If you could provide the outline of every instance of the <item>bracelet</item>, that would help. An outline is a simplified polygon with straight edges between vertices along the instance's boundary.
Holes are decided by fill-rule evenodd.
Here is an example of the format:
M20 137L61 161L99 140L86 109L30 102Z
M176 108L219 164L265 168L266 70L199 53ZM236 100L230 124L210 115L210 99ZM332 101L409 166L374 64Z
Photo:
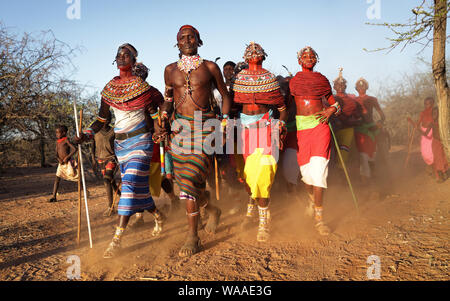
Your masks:
M224 119L229 119L229 115L227 114L223 114L222 117Z
M96 120L102 123L106 123L107 121L107 119L105 118L103 118L99 116L98 117L97 115Z
M282 107L278 108L278 111L281 112L285 111L287 109L286 106L283 105Z
M87 138L89 140L93 139L93 138L95 134L95 133L92 128L89 128L85 130L84 129L83 133Z
M172 97L166 97L165 95L164 100L167 102L173 102L174 100L174 98Z
M156 113L150 114L150 115L153 120L158 119L158 112L154 112Z
M332 105L331 106L331 107L335 107L336 108L336 112L333 114L338 115L339 115L339 114L341 111L341 107L339 103L337 102L336 102Z
M161 118L168 119L168 112L166 111L162 111L161 114Z

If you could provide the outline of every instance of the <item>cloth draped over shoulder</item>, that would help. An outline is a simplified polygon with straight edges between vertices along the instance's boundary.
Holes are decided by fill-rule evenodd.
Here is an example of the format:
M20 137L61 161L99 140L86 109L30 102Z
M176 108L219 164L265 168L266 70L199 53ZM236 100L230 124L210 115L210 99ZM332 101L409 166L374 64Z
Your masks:
M327 98L332 95L332 91L331 86L328 80L325 76L318 72L298 72L290 81L289 85L291 94L298 97L304 97L310 99L317 99L319 100L323 97Z
M136 76L125 82L119 81L119 77L114 77L104 88L101 93L102 101L114 108L124 111L133 111L148 107L153 102L161 103L164 101L161 93L155 88L151 86L141 78Z
M281 93L280 86L274 74L264 69L260 71L252 71L245 69L237 74L233 87L234 95L234 102L242 104L256 104L280 106L284 105L284 98Z

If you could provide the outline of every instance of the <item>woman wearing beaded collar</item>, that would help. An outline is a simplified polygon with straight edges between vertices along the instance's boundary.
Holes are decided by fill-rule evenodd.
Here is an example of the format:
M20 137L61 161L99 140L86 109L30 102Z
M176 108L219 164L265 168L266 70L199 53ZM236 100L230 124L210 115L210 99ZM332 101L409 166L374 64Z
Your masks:
M277 108L280 113L280 142L286 132L287 112L280 86L274 74L262 68L262 64L267 55L264 50L259 44L251 42L245 50L243 57L248 64L248 68L237 73L233 88L235 93L234 101L242 105L241 122L244 127L242 131L243 148L243 154L245 162L244 173L247 189L250 195L247 214L241 227L245 228L251 224L257 205L259 209L259 227L256 240L263 242L269 240L269 204L270 192L277 168L277 163L272 153L272 125L273 120L271 107ZM258 137L267 137L267 139L260 139L255 143L250 143L251 138Z
M131 44L124 44L119 47L115 61L121 74L113 78L103 89L100 110L96 121L76 140L80 143L93 138L94 133L97 133L111 116L110 108L112 108L116 119L114 128L115 134L115 152L120 165L122 178L122 190L118 206L119 222L114 237L104 254L104 258L110 258L115 256L121 248L121 238L130 218L133 214L147 210L155 217L155 227L152 235L155 236L160 234L164 217L156 208L149 190L149 171L153 148L152 133L158 127L157 118L157 108L163 101L163 96L157 89L149 85L145 80L148 74L147 68L142 64L136 63L137 51Z

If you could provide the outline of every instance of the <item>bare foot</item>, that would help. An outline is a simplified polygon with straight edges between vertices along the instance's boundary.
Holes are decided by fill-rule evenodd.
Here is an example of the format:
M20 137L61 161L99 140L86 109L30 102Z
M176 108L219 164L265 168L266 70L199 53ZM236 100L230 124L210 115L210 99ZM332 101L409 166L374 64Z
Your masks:
M121 247L120 242L113 240L109 245L105 252L104 253L103 258L108 259L112 258L116 256L120 253L121 249Z
M196 253L200 251L201 247L200 244L200 240L198 236L188 236L185 243L180 250L178 254L181 257L187 257L191 256Z
M209 216L207 224L206 224L204 229L206 233L211 234L215 234L218 226L221 214L221 210L219 208L213 207L212 206L211 211L208 212Z
M242 231L248 230L249 229L256 225L256 220L252 217L245 216L243 221L240 226Z
M165 215L161 212L160 212L158 216L155 216L155 225L152 234L153 237L159 236L161 233L163 229L163 227L162 227L166 219Z
M326 226L324 222L318 222L315 226L320 235L325 236L329 235L331 232L330 228L327 226Z
M257 241L260 242L265 242L269 240L270 236L268 229L263 228L259 228L258 230L257 237Z

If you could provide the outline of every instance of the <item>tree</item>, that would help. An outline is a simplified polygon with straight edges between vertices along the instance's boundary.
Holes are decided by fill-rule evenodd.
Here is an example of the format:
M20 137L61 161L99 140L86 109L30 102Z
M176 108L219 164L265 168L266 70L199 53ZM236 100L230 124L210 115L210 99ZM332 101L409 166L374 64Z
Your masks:
M391 50L403 44L403 49L410 44L419 44L424 46L422 50L429 46L432 42L433 47L432 64L432 68L434 83L439 111L439 127L442 142L446 150L448 156L450 153L450 114L449 89L446 72L446 43L447 39L446 30L450 9L450 3L445 0L433 0L432 4L427 4L427 0L422 0L421 4L412 9L413 17L405 24L396 23L392 24L385 23L379 24L367 24L374 25L385 26L392 30L397 37L388 39L392 43L387 47L375 50L375 51L384 50Z
M11 142L20 139L28 141L38 140L41 167L46 165L45 147L49 141L54 141L54 130L56 125L63 124L69 126L74 125L72 100L76 97L80 106L86 104L86 99L82 96L84 88L70 79L70 74L75 69L71 63L71 59L78 50L72 48L55 38L51 31L46 31L33 35L25 33L20 37L12 34L4 25L0 23L0 141L2 148L0 152L7 147Z

